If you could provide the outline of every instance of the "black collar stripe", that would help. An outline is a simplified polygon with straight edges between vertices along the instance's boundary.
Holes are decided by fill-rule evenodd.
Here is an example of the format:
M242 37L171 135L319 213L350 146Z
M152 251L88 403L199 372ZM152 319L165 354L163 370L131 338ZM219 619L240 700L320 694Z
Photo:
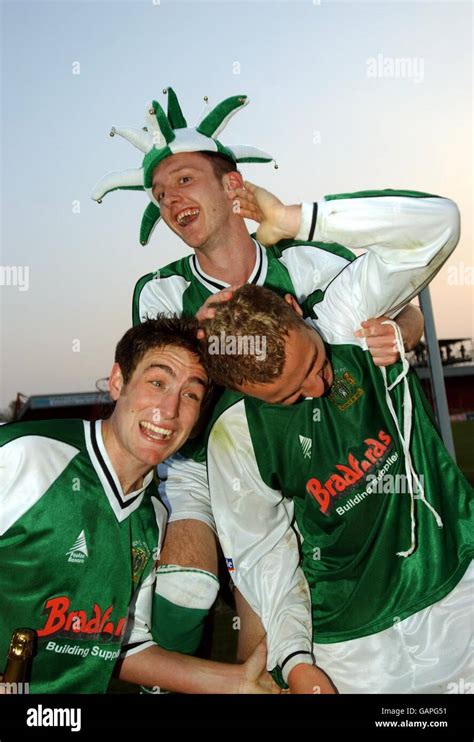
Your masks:
M257 245L257 254L259 262L259 264L255 275L251 282L251 284L257 284L262 270L263 261L262 256L262 249L258 242Z
M223 283L218 282L217 279L210 279L203 274L200 269L195 254L191 258L193 265L195 271L202 280L208 284L219 290L227 289L227 286ZM256 261L259 263L254 277L250 283L253 284L257 284L262 271L263 263L262 248L258 242L256 242Z
M194 268L196 272L203 281L217 289L221 290L226 288L225 284L219 283L215 280L211 280L202 274L198 266L195 254L192 258Z
M314 234L316 226L318 210L318 205L316 201L314 204L313 202L313 209L311 225L309 234L308 239L308 241L312 241L313 239Z
M128 507L140 497L142 493L124 502L118 490L112 475L105 462L97 442L96 429L96 425L97 421L92 421L90 426L92 447L103 472L119 505L123 509Z

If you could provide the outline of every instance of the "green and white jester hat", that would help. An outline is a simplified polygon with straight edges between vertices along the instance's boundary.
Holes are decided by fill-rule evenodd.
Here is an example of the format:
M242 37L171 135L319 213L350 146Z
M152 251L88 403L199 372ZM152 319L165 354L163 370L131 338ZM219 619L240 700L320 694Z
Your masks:
M168 111L166 115L160 104L154 100L147 106L144 129L112 127L110 136L117 134L123 137L144 153L142 167L110 172L98 182L92 192L92 199L100 203L104 195L114 190L145 190L151 201L143 215L140 230L140 241L143 246L147 244L154 229L161 218L159 205L152 193L152 179L154 170L161 161L172 155L185 152L211 152L218 153L237 163L248 162L272 162L272 155L253 147L244 145L234 145L224 146L217 138L234 114L249 103L249 98L244 95L233 96L216 105L210 112L206 114L195 128L189 128L181 110L176 94L170 87L162 91L168 94Z

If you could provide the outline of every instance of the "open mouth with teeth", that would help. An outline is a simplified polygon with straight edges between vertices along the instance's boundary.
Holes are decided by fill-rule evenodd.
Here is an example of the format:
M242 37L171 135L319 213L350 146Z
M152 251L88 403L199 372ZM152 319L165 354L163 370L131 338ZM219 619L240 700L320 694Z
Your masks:
M158 441L166 441L170 439L173 434L173 430L166 429L154 424L147 421L140 421L140 427L143 433L149 438Z
M199 217L200 210L196 208L188 208L178 213L176 217L176 221L181 227L185 227L189 224L195 221Z

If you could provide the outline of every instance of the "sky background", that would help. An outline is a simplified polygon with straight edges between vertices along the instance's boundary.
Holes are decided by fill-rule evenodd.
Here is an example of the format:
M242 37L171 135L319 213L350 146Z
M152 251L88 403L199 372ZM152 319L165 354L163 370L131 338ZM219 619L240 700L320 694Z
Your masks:
M131 323L131 295L137 278L189 253L189 249L160 223L147 247L140 246L138 236L141 215L149 200L142 192L113 192L99 206L90 199L91 188L106 172L140 165L140 153L125 140L107 135L112 125L142 126L146 102L155 97L165 105L162 89L170 84L177 93L189 125L195 125L203 110L205 94L213 106L230 95L248 94L252 102L234 117L220 137L224 144L249 143L272 153L279 165L242 165L242 174L276 193L286 203L317 199L326 194L387 187L415 189L452 197L462 213L462 236L458 248L431 286L439 337L473 337L472 164L472 4L468 2L332 2L256 0L184 2L177 0L10 2L1 1L2 82L1 137L1 266L29 267L29 288L0 284L0 323L1 357L0 407L5 407L18 393L31 394L94 390L96 380L109 374L116 342ZM402 78L369 75L370 59L410 59L413 75Z

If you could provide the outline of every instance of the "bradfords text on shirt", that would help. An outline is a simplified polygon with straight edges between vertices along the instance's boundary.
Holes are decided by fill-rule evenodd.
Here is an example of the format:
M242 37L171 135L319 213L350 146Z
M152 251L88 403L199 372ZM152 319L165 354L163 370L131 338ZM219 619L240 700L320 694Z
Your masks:
M117 637L116 641L122 638L126 627L127 617L123 617L114 622L109 620L113 612L113 604L103 611L98 604L94 603L91 616L89 619L85 610L70 610L70 600L65 596L59 596L46 601L43 613L49 612L44 627L37 632L39 637L49 636L61 632L70 632L75 636L88 635L102 636L107 633L110 638Z
M364 439L364 442L368 447L360 461L354 455L349 454L346 464L338 464L334 467L339 471L333 473L323 484L313 476L307 483L306 488L319 504L321 512L326 513L331 502L331 498L336 498L366 476L385 454L392 441L391 437L383 431L379 431L377 439L371 438Z

